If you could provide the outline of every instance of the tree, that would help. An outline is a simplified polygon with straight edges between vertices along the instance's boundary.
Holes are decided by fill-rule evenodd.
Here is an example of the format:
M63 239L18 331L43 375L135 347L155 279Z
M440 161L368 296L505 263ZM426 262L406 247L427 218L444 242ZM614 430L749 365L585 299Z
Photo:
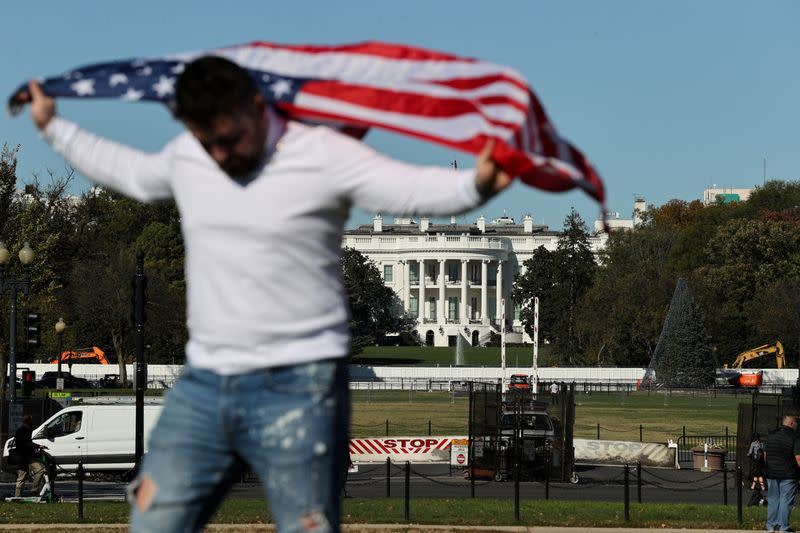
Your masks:
M555 327L560 312L556 300L556 287L558 283L558 270L560 266L557 262L557 254L548 250L543 246L539 246L533 253L531 257L522 264L523 271L515 277L512 289L512 297L514 301L520 304L520 319L527 333L532 337L534 321L534 298L538 297L540 301L539 339L543 342L552 342L555 337Z
M542 247L535 250L531 258L523 263L524 272L515 278L511 296L521 305L520 318L527 332L532 336L534 317L534 296L540 299L540 338L553 344L553 350L565 361L573 365L581 357L582 347L576 327L578 302L591 285L596 267L594 255L590 248L588 229L580 216L574 209L565 217L564 230L558 240L557 249L551 252Z
M589 243L589 234L585 223L577 212L573 208L565 220L563 232L558 240L557 249L557 258L561 266L559 272L561 276L559 290L562 294L561 299L567 303L561 314L561 319L556 325L560 336L556 339L569 363L573 364L580 356L582 350L576 330L577 303L588 290L592 284L597 265Z
M392 289L386 286L376 265L357 250L350 248L343 248L341 262L344 286L347 294L350 310L350 318L349 325L352 337L351 356L360 353L364 347L380 342L387 333L410 334L416 322L406 314L401 303Z
M703 324L703 318L699 308L692 297L685 279L678 280L660 338L653 355L652 366L655 370L656 382L669 387L706 387L713 384L715 377L716 362L709 339Z
M649 362L657 341L675 284L673 274L667 266L675 235L673 231L658 224L649 224L630 232L615 232L610 235L606 247L600 254L600 263L592 286L579 302L576 326L585 343L586 362L592 364L607 364L623 366L644 366Z

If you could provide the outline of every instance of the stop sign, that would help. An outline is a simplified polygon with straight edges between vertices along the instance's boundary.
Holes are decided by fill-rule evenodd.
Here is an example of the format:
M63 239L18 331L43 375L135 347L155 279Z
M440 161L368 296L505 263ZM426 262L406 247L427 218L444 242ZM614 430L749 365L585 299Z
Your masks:
M464 464L465 462L465 456L463 453L459 453L457 456L457 460L458 464Z

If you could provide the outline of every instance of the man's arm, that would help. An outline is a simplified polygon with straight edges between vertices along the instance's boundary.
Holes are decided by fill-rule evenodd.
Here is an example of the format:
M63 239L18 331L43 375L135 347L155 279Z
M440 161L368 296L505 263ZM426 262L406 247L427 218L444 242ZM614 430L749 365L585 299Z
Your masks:
M56 116L55 100L44 94L37 82L30 82L29 92L25 97L31 104L31 116L34 123L41 132L44 139L77 170L94 181L140 201L150 201L172 197L169 181L170 169L170 158L166 152L149 154L94 135L81 129L77 125Z
M403 214L445 215L454 214L472 209L509 185L513 178L501 170L490 158L495 143L490 141L478 157L475 169L455 170L432 166L416 166L390 159L358 141L328 129L321 129L319 133L322 137L321 142L328 155L329 170L331 177L344 186L345 192L355 205L369 211Z

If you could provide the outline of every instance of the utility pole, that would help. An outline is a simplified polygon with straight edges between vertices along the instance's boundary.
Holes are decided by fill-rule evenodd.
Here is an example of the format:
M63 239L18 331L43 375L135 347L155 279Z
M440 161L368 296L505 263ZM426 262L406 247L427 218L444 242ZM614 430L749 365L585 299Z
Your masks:
M500 304L501 308L501 380L501 394L504 394L506 390L507 375L506 374L506 343L505 339L506 325L505 298L501 298Z
M532 388L534 397L538 394L538 333L539 311L539 298L534 296L534 312L533 335L533 353L531 387Z
M136 259L136 273L133 280L133 315L135 330L136 358L136 367L135 371L136 381L135 432L135 467L138 472L144 451L144 430L143 425L144 395L146 376L146 364L144 358L144 328L147 279L144 274L144 255L143 251L138 251Z

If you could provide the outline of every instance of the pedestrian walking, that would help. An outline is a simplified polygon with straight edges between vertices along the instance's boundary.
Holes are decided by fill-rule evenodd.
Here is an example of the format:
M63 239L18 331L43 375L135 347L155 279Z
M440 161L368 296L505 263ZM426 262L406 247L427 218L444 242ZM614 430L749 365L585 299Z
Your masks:
M764 468L765 468L763 443L760 438L760 433L754 433L747 455L750 460L751 497L747 505L753 506L766 504L766 497L764 493L766 490L766 483L764 477Z
M555 381L554 380L550 386L551 398L551 402L554 406L558 404L558 399L560 388L559 383Z
M796 437L797 421L797 416L783 416L782 426L768 435L764 447L764 456L766 467L765 476L767 480L768 492L768 508L766 526L766 531L794 531L790 525L790 514L797 488L798 479L800 479L800 440Z
M472 170L414 166L386 158L354 139L325 126L311 126L288 119L265 101L247 70L221 57L201 57L186 65L175 86L175 117L188 129L157 153L146 153L94 135L56 114L56 104L34 81L17 100L30 102L33 121L49 144L84 175L102 185L143 202L174 198L180 212L185 247L189 340L186 347L187 365L165 402L137 479L130 486L131 531L200 531L210 518L234 479L242 459L259 475L279 531L339 531L340 499L347 453L349 418L348 366L349 338L347 305L340 277L341 237L351 206L382 213L445 215L470 210L507 187L513 179L490 158L495 144L489 140Z
M37 496L42 487L45 468L43 464L36 458L36 454L39 450L39 446L32 442L32 418L29 414L22 417L22 424L16 431L14 437L15 454L17 458L17 476L15 490L15 497L21 497L27 477L30 476L32 481L31 494Z

